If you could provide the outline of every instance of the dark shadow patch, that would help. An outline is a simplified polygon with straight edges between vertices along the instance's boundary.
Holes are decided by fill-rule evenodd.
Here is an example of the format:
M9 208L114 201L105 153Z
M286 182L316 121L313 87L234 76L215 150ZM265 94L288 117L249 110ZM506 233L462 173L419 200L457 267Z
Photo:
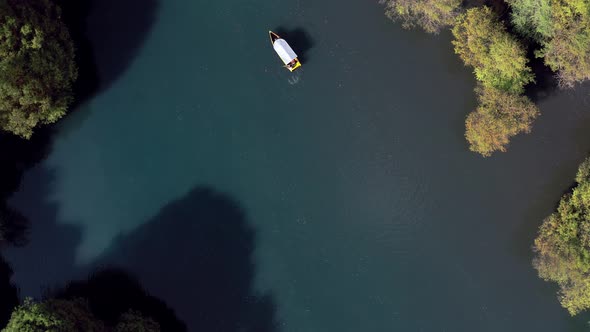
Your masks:
M527 44L527 57L530 59L528 65L530 66L535 77L535 82L528 84L525 88L526 94L533 102L537 103L554 95L560 91L556 77L556 74L549 67L544 64L544 59L535 57L534 52L539 49L538 45L534 43Z
M7 248L4 255L10 262L15 272L15 278L23 296L30 296L35 297L42 293L43 288L63 284L64 281L80 274L80 269L75 266L75 255L77 248L81 241L82 232L78 226L65 225L58 222L58 207L47 198L52 196L54 173L43 168L36 168L31 170L23 183L23 190L10 201L11 205L23 214L32 224L28 244L21 248Z
M315 43L314 41L304 28L300 28L288 29L284 27L280 26L272 30L273 31L286 40L296 53L301 63L305 64L308 60L307 56L309 51L314 47Z
M0 205L0 247L7 245L13 245L18 247L22 247L28 242L29 220L16 210L2 202Z
M141 312L143 316L149 317L158 322L162 331L187 331L185 324L177 318L173 310L162 301L151 295L143 288L138 279L122 269L112 268L99 270L92 274L85 280L72 281L63 288L55 291L48 292L47 296L65 299L83 298L87 300L91 310L95 316L111 326L115 326L122 315L131 309Z
M84 102L88 99L106 89L122 75L136 57L141 46L145 40L155 21L159 0L55 0L62 9L64 22L68 27L76 47L76 59L79 66L79 77L75 85L76 99L76 106Z
M19 296L17 287L11 282L13 272L10 266L4 259L1 255L0 257L0 329L6 326L11 315L13 309L18 305L19 301Z
M0 245L7 244L21 246L25 244L28 238L29 227L30 223L27 217L17 211L11 206L7 202L10 196L20 187L23 175L30 168L45 158L49 154L53 129L49 127L36 128L35 134L30 140L26 140L6 132L0 132L0 149L3 153L0 156L0 174L2 174L2 178L0 182L0 233Z
M0 150L3 152L0 155L0 174L2 174L2 181L0 181L0 199L3 201L18 189L20 185L23 173L36 163L46 158L50 151L52 129L48 127L42 127L36 129L35 133L30 140L26 140L9 133L0 131Z
M142 284L153 294L171 304L180 318L186 322L189 331L260 332L278 332L274 302L269 294L258 294L253 287L255 266L252 257L255 245L255 233L248 224L241 208L230 198L209 189L195 188L182 198L164 206L158 214L138 229L127 235L117 238L109 251L98 261L98 266L110 265L123 266L141 279Z

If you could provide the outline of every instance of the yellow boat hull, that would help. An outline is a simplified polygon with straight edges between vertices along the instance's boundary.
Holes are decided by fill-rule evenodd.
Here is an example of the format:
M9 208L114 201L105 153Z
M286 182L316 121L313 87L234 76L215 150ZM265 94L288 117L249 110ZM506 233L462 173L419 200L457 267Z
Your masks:
M292 72L301 67L301 64L299 60L297 59L294 60L296 61L294 65L290 66L286 66L289 71Z

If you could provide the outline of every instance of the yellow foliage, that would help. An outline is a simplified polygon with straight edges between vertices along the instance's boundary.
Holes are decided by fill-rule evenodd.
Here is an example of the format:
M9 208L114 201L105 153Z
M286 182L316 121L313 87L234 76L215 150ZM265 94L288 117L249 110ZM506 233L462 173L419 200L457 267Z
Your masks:
M466 131L465 136L470 145L470 150L480 153L485 157L490 156L493 152L498 151L505 152L510 139L517 134L530 131L532 122L539 114L537 107L525 96L520 96L506 92L493 88L483 86L476 89L480 105L478 106L477 110L468 115L466 122Z
M395 21L400 20L404 28L412 28L416 26L423 28L426 32L438 34L442 28L450 26L454 23L455 19L459 13L462 0L380 0L380 2L386 5L386 15Z

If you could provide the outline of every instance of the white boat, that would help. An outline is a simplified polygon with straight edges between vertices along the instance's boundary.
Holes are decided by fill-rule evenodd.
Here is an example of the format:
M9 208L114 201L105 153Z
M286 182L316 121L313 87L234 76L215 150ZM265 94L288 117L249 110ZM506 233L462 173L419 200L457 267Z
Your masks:
M287 41L283 39L277 34L269 30L269 34L271 42L275 51L279 56L288 70L292 72L301 66L301 62L299 60L297 55L290 46Z

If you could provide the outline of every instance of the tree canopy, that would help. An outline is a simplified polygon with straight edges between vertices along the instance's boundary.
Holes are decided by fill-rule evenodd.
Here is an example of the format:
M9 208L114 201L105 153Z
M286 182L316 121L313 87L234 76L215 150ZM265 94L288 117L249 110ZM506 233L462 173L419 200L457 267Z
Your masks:
M558 206L557 211L544 220L534 244L535 257L533 261L534 267L538 270L539 276L545 280L556 282L560 288L558 297L562 305L572 316L583 310L590 308L590 158L582 163L577 173L576 180L577 185L571 192L563 196Z
M439 33L441 29L452 26L457 16L460 12L462 0L381 0L380 2L386 5L386 15L395 21L400 20L404 28L411 28L418 26L430 33Z
M518 32L533 39L541 45L541 49L536 52L538 57L543 57L545 64L557 73L560 85L565 86L572 86L577 83L590 79L590 0L507 0L512 9L512 22Z
M160 325L152 319L144 316L138 311L130 310L120 316L118 323L114 327L110 327L93 315L86 300L80 299L51 299L41 302L36 302L30 299L26 299L23 304L14 310L8 324L1 332L77 332L81 331L88 332L160 332Z
M452 30L454 37L455 52L459 55L466 65L474 67L475 76L484 86L498 89L508 92L519 94L524 91L524 86L535 79L531 69L527 64L526 50L520 42L506 31L504 26L488 6L469 9L459 17L457 23Z
M77 67L74 60L74 48L67 29L61 19L61 10L49 0L33 0L29 1L7 0L0 3L0 128L28 139L36 126L55 122L64 115L73 99L72 86L77 77Z
M26 299L25 302L14 310L8 324L1 332L75 332L79 331L96 332L100 332L104 331L104 327L101 322L94 318L87 305L83 300L50 300L43 302L35 302L30 299Z
M527 97L517 95L494 88L488 87L478 87L476 91L478 95L479 103L478 109L467 116L466 121L466 131L465 136L470 145L470 150L481 154L486 157L497 151L505 152L510 138L520 133L525 133L530 132L532 123L539 113L537 108Z

